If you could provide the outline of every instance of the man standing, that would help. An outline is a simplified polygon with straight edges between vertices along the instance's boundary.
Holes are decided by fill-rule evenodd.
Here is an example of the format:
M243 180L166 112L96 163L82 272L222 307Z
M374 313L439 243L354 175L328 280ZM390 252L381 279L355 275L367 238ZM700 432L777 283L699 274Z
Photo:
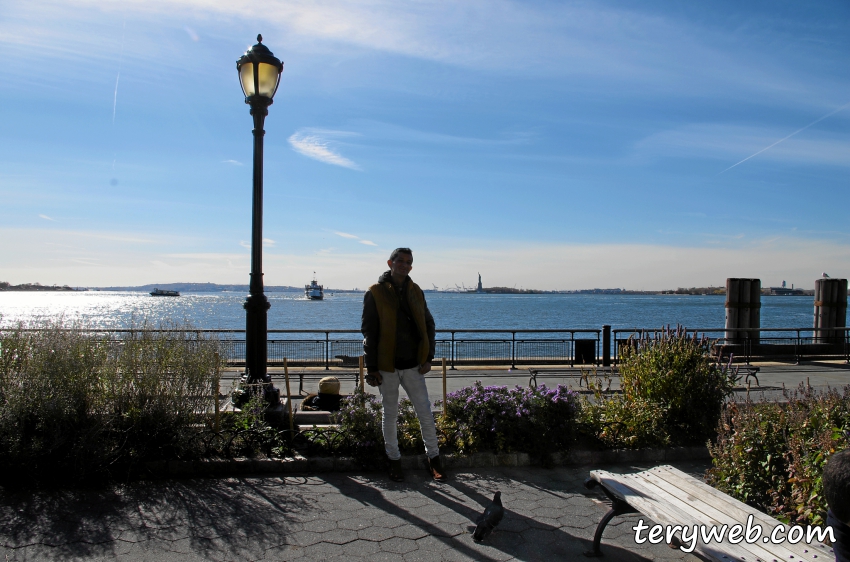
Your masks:
M403 387L413 404L420 426L428 460L428 470L435 481L444 481L446 477L441 464L435 425L424 377L430 370L435 351L435 323L426 303L423 291L408 277L414 260L410 248L396 248L387 263L390 269L381 275L377 283L371 286L364 296L361 331L364 336L364 349L367 372L366 382L372 386L378 386L382 397L383 411L382 430L390 466L389 477L395 481L403 481L397 431L399 384Z

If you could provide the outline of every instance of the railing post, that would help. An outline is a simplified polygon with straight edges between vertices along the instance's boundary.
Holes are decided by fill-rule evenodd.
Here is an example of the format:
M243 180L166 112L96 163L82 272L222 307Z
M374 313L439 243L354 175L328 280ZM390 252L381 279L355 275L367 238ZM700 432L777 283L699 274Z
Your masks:
M570 355L570 367L573 368L574 366L574 362L576 353L575 336L575 332L570 332L570 336L572 345L572 352Z
M610 347L611 341L611 325L603 325L602 357L602 367L611 367L611 351Z
M515 362L516 360L516 352L515 348L516 346L516 342L515 338L516 332L512 332L511 353L511 368L514 369L516 368Z
M798 328L797 332L797 336L795 342L795 364L799 365L801 360L801 351L802 343L801 338L800 331Z
M442 371L442 393L443 391L442 415L444 422L446 419L446 412L447 390L447 382L446 363L446 359L444 356L441 361Z
M326 370L329 370L329 333L327 330L325 333L326 337L325 344L325 366Z
M451 361L451 365L450 370L456 370L454 365L455 357L455 332L452 330L451 335L450 351Z

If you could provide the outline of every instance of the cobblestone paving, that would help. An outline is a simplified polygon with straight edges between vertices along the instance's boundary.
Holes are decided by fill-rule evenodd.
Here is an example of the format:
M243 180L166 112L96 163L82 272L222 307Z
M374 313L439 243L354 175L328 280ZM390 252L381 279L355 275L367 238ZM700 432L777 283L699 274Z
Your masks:
M582 486L591 467L544 468L524 467L462 470L451 474L451 480L439 485L428 480L424 471L408 471L406 483L392 483L379 473L341 473L143 482L97 490L38 492L3 489L0 499L0 555L11 561L48 560L240 560L450 561L555 560L580 560L589 548L596 525L608 508L599 490L588 491ZM603 541L604 559L618 561L698 559L664 545L634 544L632 528L639 516L617 517L606 529ZM491 500L495 491L500 489L507 515L491 536L481 544L471 541L475 518ZM707 466L704 462L675 463L689 473L700 476ZM649 466L604 466L614 472L633 472Z

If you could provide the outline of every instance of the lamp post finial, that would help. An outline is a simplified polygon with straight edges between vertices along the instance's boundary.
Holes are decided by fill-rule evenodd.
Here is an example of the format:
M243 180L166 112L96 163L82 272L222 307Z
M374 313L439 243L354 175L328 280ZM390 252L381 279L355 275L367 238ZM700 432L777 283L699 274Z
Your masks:
M261 43L263 39L262 40L262 35L260 34L258 34L257 39L258 43Z

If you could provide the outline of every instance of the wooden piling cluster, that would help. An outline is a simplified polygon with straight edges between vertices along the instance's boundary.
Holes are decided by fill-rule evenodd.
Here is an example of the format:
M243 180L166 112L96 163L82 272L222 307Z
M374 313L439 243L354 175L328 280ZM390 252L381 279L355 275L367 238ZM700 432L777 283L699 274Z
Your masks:
M821 343L841 343L844 338L844 330L846 323L848 292L848 284L847 279L824 278L815 280L814 309L814 315L815 341Z
M727 278L726 285L726 306L725 338L728 343L742 343L747 340L753 343L759 343L761 283L760 279L744 278Z

